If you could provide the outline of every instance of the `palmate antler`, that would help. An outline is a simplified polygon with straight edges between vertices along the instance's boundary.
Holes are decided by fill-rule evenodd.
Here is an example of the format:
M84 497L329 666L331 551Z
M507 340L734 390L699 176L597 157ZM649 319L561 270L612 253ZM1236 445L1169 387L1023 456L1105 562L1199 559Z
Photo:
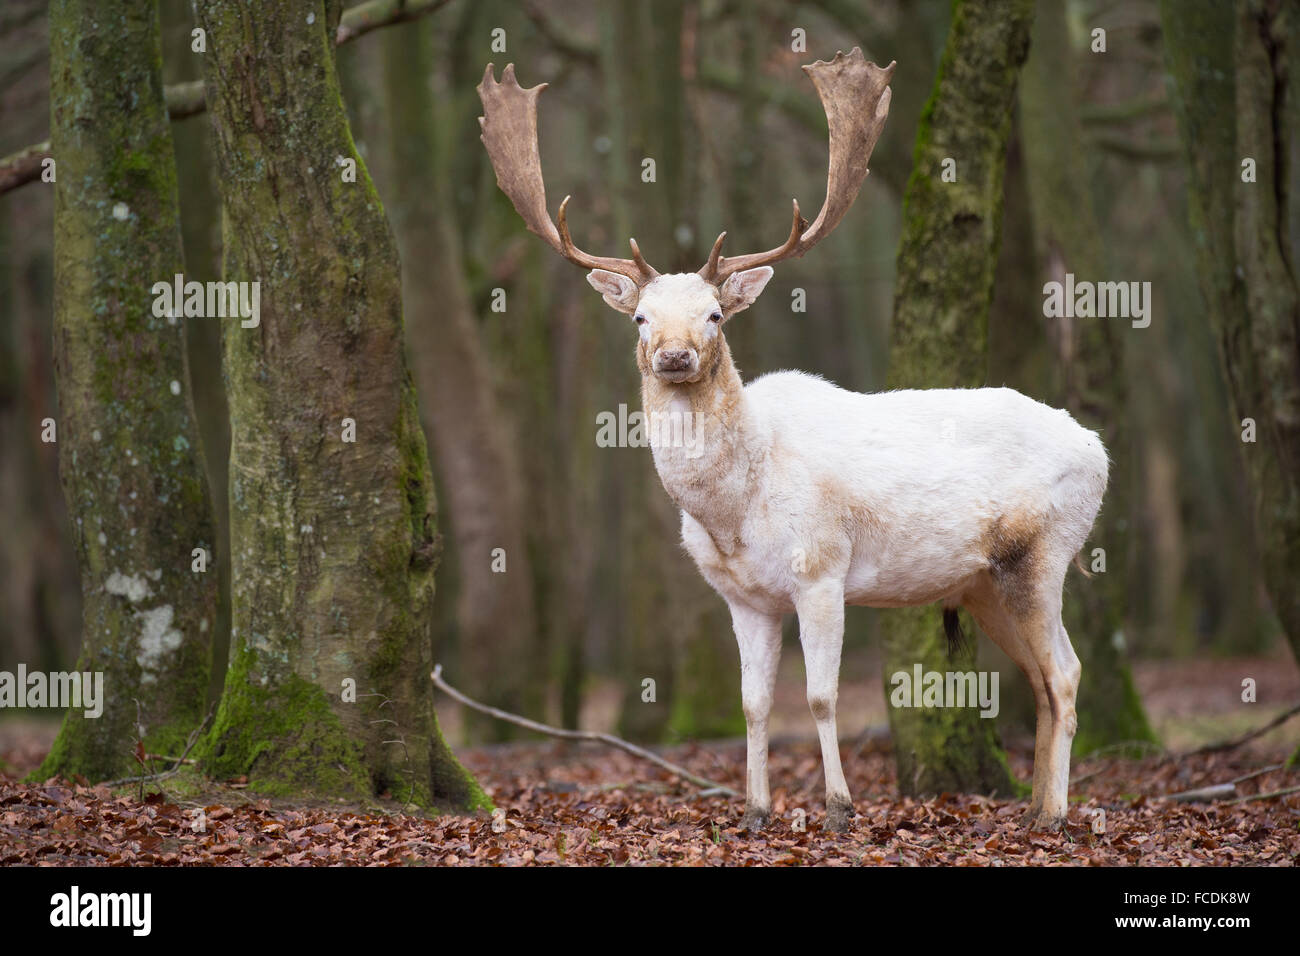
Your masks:
M629 239L633 259L592 256L582 251L573 243L567 227L567 207L570 197L566 196L559 208L557 229L547 210L538 143L537 122L537 97L548 85L544 83L529 89L521 88L515 77L513 64L506 65L500 82L495 81L493 64L488 64L483 79L477 88L486 115L479 118L484 143L497 176L498 185L509 198L528 228L571 262L588 269L601 269L621 274L643 286L660 274L645 261L634 239Z
M793 201L793 220L789 236L783 244L766 252L728 257L720 255L725 233L718 235L706 264L698 273L709 281L720 286L731 274L803 255L834 230L854 201L868 172L868 161L882 131L889 109L891 92L888 86L896 65L894 61L883 69L865 60L860 48L855 47L846 55L839 51L831 62L819 61L803 67L816 87L828 119L829 129L829 162L827 194L821 211L811 226L802 218L797 200Z
M895 68L894 61L883 69L866 61L857 46L849 54L837 53L832 62L820 61L803 67L816 86L828 119L830 152L827 194L822 209L811 226L802 218L797 200L793 204L793 222L787 242L767 252L729 257L720 255L725 232L717 237L707 263L698 274L718 286L733 273L801 256L836 227L854 201L868 172L868 161L887 118L891 95L888 84ZM508 196L528 227L568 260L584 268L602 269L624 275L642 287L658 275L642 256L634 239L629 239L633 259L590 256L575 246L567 228L568 195L560 205L557 226L547 212L537 133L537 98L547 83L523 90L515 78L513 64L508 65L497 83L492 63L477 88L485 113L479 120L485 145L502 191Z

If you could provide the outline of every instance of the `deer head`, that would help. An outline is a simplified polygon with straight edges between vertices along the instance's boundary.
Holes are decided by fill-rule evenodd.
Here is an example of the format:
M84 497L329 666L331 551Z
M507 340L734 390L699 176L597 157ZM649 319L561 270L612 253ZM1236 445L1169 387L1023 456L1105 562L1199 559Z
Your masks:
M764 252L733 256L721 255L725 232L719 235L704 266L696 273L661 275L645 261L634 238L629 240L632 259L597 257L583 252L573 243L567 224L568 195L559 206L557 227L547 211L537 135L537 100L546 83L526 90L519 86L511 63L497 83L490 63L477 89L485 111L479 121L484 142L501 187L529 228L569 261L590 270L587 280L614 310L633 316L639 329L638 360L643 372L671 384L696 382L726 354L722 344L721 325L754 302L773 274L772 264L802 255L835 229L854 201L868 172L868 160L885 124L890 102L889 82L896 65L892 62L884 69L866 61L856 46L849 54L838 53L831 62L819 61L803 67L816 87L829 122L829 158L827 195L817 218L809 226L795 199L790 233L784 244Z

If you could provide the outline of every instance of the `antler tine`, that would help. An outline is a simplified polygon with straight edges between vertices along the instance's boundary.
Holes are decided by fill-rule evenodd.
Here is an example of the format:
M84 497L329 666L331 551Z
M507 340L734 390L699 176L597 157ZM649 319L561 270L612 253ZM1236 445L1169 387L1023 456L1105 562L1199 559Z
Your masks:
M590 256L576 247L568 233L566 218L567 196L560 207L557 228L546 208L545 189L541 168L537 126L537 100L546 83L527 89L522 89L515 77L513 64L506 65L500 82L496 82L493 64L488 64L477 90L484 107L484 115L479 118L482 139L497 177L498 185L511 201L528 228L568 260L586 268L598 268L624 275L643 286L659 274L642 257L636 243L632 241L633 259Z
M888 115L891 93L888 85L897 65L892 61L885 69L866 61L857 46L847 54L838 52L831 62L819 61L802 67L815 85L827 116L829 129L829 156L827 194L818 216L809 227L801 218L796 201L791 234L783 244L766 252L730 257L720 257L721 236L700 274L718 285L733 273L795 257L801 257L838 225L854 201L868 173L868 162Z
M708 260L705 266L700 269L698 274L710 281L712 281L717 272L721 249L727 234L725 230L720 233L712 247Z
M643 258L634 239L629 239L634 258L630 260L618 258L593 256L584 252L573 243L567 224L567 206L572 196L566 196L560 206L557 219L561 254L571 262L584 268L601 269L625 275L640 285L644 285L659 275Z
M725 270L721 265L720 249L727 232L721 233L715 243L707 263L698 273L708 281L719 283L734 272L780 261L792 255L803 255L795 252L801 236L808 227L808 221L802 217L797 199L791 201L793 208L791 231L785 242L780 246L763 253L727 258Z
M629 238L629 243L633 256L633 261L642 274L646 276L647 280L658 277L659 273L649 265L642 255L635 238Z

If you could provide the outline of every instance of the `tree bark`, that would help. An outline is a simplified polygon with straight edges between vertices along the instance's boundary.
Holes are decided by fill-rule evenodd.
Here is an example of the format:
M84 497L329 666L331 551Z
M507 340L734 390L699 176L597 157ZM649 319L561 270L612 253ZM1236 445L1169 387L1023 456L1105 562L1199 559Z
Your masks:
M338 5L286 5L200 0L194 9L209 43L205 66L224 209L225 279L261 283L261 319L256 328L229 321L223 329L231 423L232 652L222 703L207 745L205 768L214 775L244 774L262 792L312 792L358 798L386 791L419 805L486 806L486 797L444 744L433 709L431 683L431 606L439 548L433 487L404 350L400 276L394 240L368 172L355 149L340 97L332 43Z
M1231 393L1237 422L1252 418L1257 430L1255 442L1241 444L1255 508L1255 520L1267 591L1294 654L1300 658L1300 522L1300 298L1289 231L1295 215L1290 178L1297 116L1286 58L1294 45L1300 7L1294 0L1239 0L1234 6L1224 3L1176 4L1162 1L1167 63L1175 81L1174 103L1189 164L1189 207L1203 294L1219 339L1221 364ZM1254 160L1255 182L1243 180L1243 160ZM1223 66L1224 50L1232 48L1235 70Z
M459 682L488 704L516 713L541 714L546 684L543 661L536 652L537 632L520 471L508 423L497 402L487 357L480 342L446 184L448 171L438 162L432 85L432 30L425 22L385 35L384 82L393 160L393 219L404 262L403 283L411 361L420 389L439 472L444 479L452 545L459 558L458 634L465 677ZM480 736L502 741L517 735L512 726L469 711L465 716Z
M229 418L222 376L220 323L204 317L185 317L187 351L191 379L191 392L209 488L217 489L212 504L216 523L217 545L210 568L218 580L218 607L212 635L212 659L211 700L219 700L228 659L230 632L229 585L230 561L227 504L229 442ZM186 278L204 282L221 278L220 220L220 198L214 176L210 123L199 120L178 123L174 106L171 110ZM194 20L189 0L164 0L160 5L164 59L164 78L180 85L198 83L201 89L202 55L192 51Z
M1135 459L1124 368L1124 329L1108 318L1061 319L1054 338L1066 384L1057 398L1086 426L1100 431L1113 463L1104 507L1087 546L1104 548L1107 569L1087 581L1077 577L1063 608L1063 620L1083 666L1077 701L1078 727L1073 746L1076 753L1086 754L1108 744L1157 742L1135 688L1123 648L1122 635L1133 630L1126 626L1127 595L1132 585L1130 531L1138 525L1132 515L1132 477ZM1071 53L1064 7L1056 0L1038 0L1030 53L1022 77L1020 99L1025 163L1039 260L1045 269L1036 273L1039 290L1045 280L1064 281L1067 270L1088 281L1101 281L1106 264L1088 185L1090 178L1072 90Z
M1034 1L958 0L934 90L922 116L904 203L903 234L899 250L888 386L893 387L970 387L986 385L988 315L998 254L1004 167L1018 77L1028 49ZM1014 794L1017 787L995 738L993 723L969 708L891 708L889 715L901 792L916 795L940 791ZM890 675L920 662L925 670L974 670L974 642L949 660L937 607L894 610L883 616L884 678L888 699ZM941 180L944 159L956 160L957 182Z
M107 10L90 0L56 0L51 7L51 143L58 164L55 191L55 366L60 408L58 425L61 475L82 576L84 633L78 671L104 673L103 714L88 720L81 708L71 708L38 776L81 774L95 781L133 772L138 703L144 748L153 752L176 752L202 720L206 707L217 585L215 570L192 571L192 549L214 550L215 530L188 387L184 325L153 313L153 284L183 270L173 146L162 90L159 24L153 0L130 0Z

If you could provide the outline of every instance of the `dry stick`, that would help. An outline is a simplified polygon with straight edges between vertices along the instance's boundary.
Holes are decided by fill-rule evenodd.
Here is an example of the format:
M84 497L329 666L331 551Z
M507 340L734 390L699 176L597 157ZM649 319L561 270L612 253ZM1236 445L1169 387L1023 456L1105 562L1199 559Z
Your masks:
M732 796L739 796L737 791L711 780L694 774L682 767L664 759L651 752L610 734L587 731L559 729L474 701L445 682L441 677L442 665L437 663L431 677L436 687L454 699L475 710L536 732L565 739L586 740L603 743L650 762L704 790Z
M1234 796L1236 792L1236 787L1234 783L1224 783L1211 785L1181 792L1165 795L1165 799L1181 802L1208 802L1229 796Z
M372 0L343 12L335 37L335 46L341 45L382 27L411 21L445 6L451 0ZM0 195L39 178L45 161L51 156L49 140L24 148L0 160ZM207 110L204 81L197 80L165 87L164 93L170 119L174 121L202 113Z
M1286 767L1286 763L1280 763L1263 768L1243 775L1233 779L1228 783L1236 784Z
M1233 749L1261 736L1285 722L1300 712L1300 704L1297 704L1274 719L1267 724L1242 736L1225 741L1207 745L1180 756L1187 757Z
M1226 783L1209 785L1204 787L1177 793L1165 795L1167 799L1185 802L1198 802L1212 800L1227 796L1235 796L1237 784L1284 768L1287 764L1283 763L1268 766L1240 776ZM1251 799L1259 799L1262 795L1252 795L1228 802L1235 803ZM1279 793L1285 793L1290 791L1279 791Z
M201 724L192 731L188 737L186 746L176 765L170 770L155 774L138 777L132 777L106 782L104 786L113 787L135 782L143 783L166 779L177 774L187 762L188 755L195 745L200 735L211 719L215 711L215 704L209 710Z
M1294 793L1300 792L1300 786L1296 786L1275 791L1242 797L1228 802L1234 804L1257 800L1269 799Z

